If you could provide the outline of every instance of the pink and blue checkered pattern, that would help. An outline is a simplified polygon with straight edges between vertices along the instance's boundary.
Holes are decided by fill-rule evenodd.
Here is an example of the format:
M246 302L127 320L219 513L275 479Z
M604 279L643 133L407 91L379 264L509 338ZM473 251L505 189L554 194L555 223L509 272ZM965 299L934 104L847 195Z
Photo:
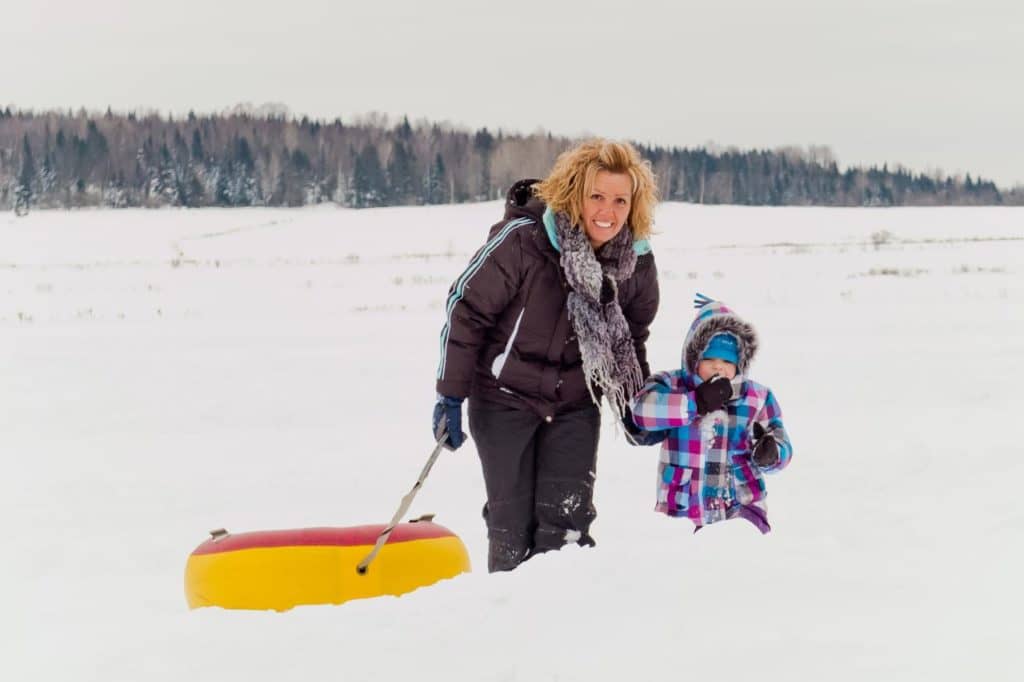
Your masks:
M741 506L756 506L764 513L765 484L764 474L779 471L788 465L792 456L792 447L783 425L781 408L769 388L750 380L743 381L737 396L730 400L724 409L702 416L697 413L694 390L701 382L700 378L682 369L653 375L634 398L632 406L635 424L648 431L671 430L662 445L659 465L656 510L674 516L690 518L697 527L735 516ZM763 469L751 462L752 428L756 421L778 442L780 460L775 465ZM727 485L713 485L711 481L726 481ZM724 461L729 470L720 471Z

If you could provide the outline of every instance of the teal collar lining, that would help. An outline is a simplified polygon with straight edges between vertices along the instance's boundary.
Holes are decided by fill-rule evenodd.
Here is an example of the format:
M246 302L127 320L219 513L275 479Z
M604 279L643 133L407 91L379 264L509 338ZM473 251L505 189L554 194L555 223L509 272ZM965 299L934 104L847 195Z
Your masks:
M560 253L561 251L557 237L554 213L550 208L546 207L542 218L545 229L550 242L555 250ZM640 239L633 242L634 251L639 255L644 255L651 252L650 242L646 239Z

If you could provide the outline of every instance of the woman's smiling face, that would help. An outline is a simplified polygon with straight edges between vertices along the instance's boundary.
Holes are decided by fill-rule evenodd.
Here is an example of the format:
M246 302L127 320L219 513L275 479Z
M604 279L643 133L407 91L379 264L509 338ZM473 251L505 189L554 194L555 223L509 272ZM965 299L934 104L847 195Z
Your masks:
M632 177L625 173L615 173L602 170L597 172L592 186L584 198L582 208L583 228L592 246L595 250L616 236L624 227L628 219L631 206L632 188Z

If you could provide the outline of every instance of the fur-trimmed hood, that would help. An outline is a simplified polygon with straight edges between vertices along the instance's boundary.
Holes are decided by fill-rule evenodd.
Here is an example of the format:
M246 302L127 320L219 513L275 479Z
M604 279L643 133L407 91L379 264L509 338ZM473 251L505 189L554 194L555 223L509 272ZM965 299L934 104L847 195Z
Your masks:
M713 300L698 293L694 303L698 311L684 342L682 357L682 365L688 371L696 375L697 363L713 337L720 333L729 333L735 336L739 343L738 373L745 376L758 348L759 341L755 329L722 302Z

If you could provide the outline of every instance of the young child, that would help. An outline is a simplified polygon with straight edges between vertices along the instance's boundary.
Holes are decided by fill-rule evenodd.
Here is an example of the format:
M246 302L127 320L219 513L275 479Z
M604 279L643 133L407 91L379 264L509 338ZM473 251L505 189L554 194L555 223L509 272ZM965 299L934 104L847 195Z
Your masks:
M793 451L783 425L781 409L770 389L745 377L759 345L755 329L722 303L698 294L694 304L698 311L683 344L682 369L654 374L632 400L633 422L646 432L668 431L661 450L656 510L677 517L687 517L700 529L704 525L736 517L745 518L765 534L770 531L766 513L764 475L787 467Z

